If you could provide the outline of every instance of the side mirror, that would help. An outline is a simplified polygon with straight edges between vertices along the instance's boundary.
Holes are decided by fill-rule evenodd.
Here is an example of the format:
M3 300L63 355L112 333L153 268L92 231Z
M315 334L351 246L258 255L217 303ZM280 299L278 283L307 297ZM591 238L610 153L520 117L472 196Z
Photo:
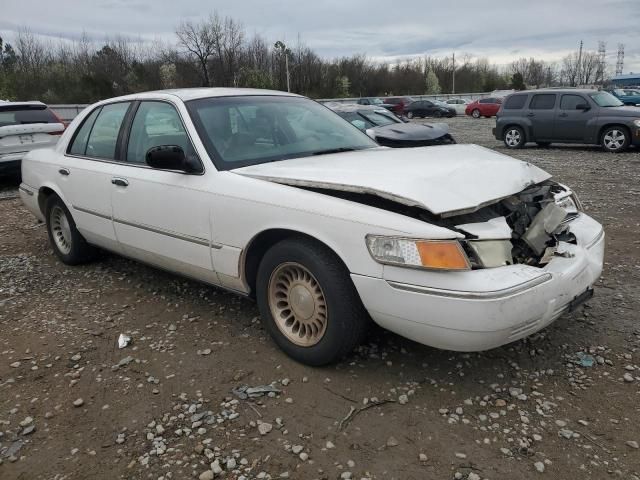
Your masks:
M368 136L374 140L376 140L376 137L374 129L370 128L368 129L366 129L365 132Z
M201 166L196 162L186 156L182 147L175 145L161 145L150 148L146 153L145 158L146 162L150 167L158 169L182 171L186 173L196 173L201 171Z
M579 103L581 104L577 104L575 108L578 110L586 111L590 110L590 106L586 103Z

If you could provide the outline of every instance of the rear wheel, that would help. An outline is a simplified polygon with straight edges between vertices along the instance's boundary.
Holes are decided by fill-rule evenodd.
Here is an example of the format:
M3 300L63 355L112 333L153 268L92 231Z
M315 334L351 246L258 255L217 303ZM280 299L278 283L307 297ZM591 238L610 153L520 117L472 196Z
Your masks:
M88 244L77 229L74 221L69 211L64 203L57 195L53 194L47 200L45 206L46 222L49 239L55 253L62 262L69 265L75 265L87 262L91 260L96 256L97 250Z
M601 140L601 144L604 150L613 153L618 153L626 150L630 143L630 137L627 130L618 126L613 126L605 129L602 134Z
M479 110L478 109L474 109L472 112L472 117L478 119L481 117L481 114Z
M506 129L504 135L504 143L507 148L514 149L519 149L523 147L525 143L525 135L523 129L519 127L515 126L511 126Z
M326 247L305 237L282 240L267 251L259 266L256 284L256 296L262 320L266 328L279 347L292 358L307 365L318 366L336 361L350 352L364 339L369 319L346 268L333 252Z

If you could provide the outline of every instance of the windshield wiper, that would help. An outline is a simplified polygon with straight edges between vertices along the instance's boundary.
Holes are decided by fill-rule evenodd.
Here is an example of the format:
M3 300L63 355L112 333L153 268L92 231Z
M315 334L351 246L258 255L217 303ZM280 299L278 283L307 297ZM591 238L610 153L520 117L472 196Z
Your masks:
M324 150L316 151L311 154L312 156L320 155L338 153L354 151L356 150L355 148L347 147L341 147L337 148L329 149Z

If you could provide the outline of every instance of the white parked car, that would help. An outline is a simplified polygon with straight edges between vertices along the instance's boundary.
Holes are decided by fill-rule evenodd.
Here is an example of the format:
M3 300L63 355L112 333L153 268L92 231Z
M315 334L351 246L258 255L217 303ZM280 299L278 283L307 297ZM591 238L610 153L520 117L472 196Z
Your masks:
M466 107L471 101L466 99L454 98L456 99L448 99L443 101L447 106L452 107L456 110L456 115L465 115L465 111Z
M61 120L44 104L40 102L6 102L0 101L0 175L20 173L20 161L26 153L37 148L49 148L55 146L65 127Z
M541 329L589 297L602 268L604 245L603 226L583 212L574 194L537 167L475 145L451 145L398 150L378 146L372 139L325 107L307 98L280 92L238 89L188 89L138 94L104 101L89 107L72 122L55 149L30 152L24 160L20 194L27 208L46 223L53 250L64 263L75 264L91 260L96 246L255 298L266 328L285 353L311 366L331 362L348 353L363 339L370 319L390 330L421 343L445 349L468 351L488 349L517 340Z

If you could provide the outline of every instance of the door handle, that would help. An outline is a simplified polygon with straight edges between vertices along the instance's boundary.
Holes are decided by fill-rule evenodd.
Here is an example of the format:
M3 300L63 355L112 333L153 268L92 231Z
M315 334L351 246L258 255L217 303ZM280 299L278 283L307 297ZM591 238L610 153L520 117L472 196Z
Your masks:
M115 177L111 179L111 183L117 186L126 187L130 184L129 183L126 179L117 177Z
M62 175L67 176L70 174L70 171L66 168L61 168L57 171Z
M533 117L536 115L533 113L529 113L528 112L527 117Z

